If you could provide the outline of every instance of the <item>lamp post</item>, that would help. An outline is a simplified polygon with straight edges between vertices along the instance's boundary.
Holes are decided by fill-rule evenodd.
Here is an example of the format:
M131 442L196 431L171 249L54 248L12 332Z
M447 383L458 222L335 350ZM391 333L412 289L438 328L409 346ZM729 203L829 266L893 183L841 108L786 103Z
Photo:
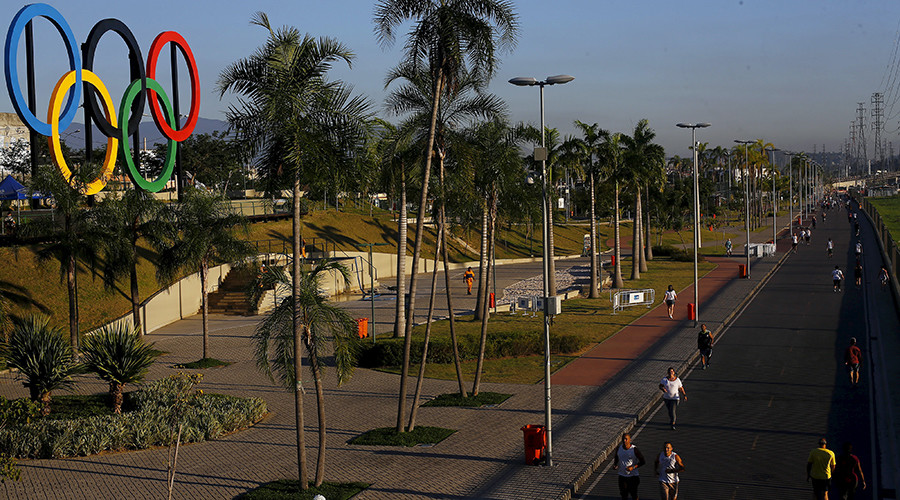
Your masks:
M750 229L749 218L750 214L749 209L749 198L750 196L748 179L749 175L749 145L756 141L738 140L733 141L736 143L744 144L745 148L745 164L747 171L747 175L744 175L744 171L742 169L742 181L745 187L745 221L746 243L745 249L746 263L746 276L749 280L751 274L750 265L750 256L749 252L750 238Z
M544 107L544 86L558 84L566 84L575 78L566 74L547 77L544 81L539 81L532 77L518 77L510 79L509 83L519 86L540 86L540 112L541 146L540 150L535 149L535 160L540 160L542 172L541 178L542 194L543 255L543 316L545 383L545 424L546 446L546 466L552 466L552 417L550 368L550 324L551 316L548 309L549 301L551 295L550 284L550 262L549 233L551 226L548 220L547 199L547 171L546 166L547 152L545 144ZM555 295L555 289L551 293Z
M698 252L700 245L699 218L699 192L698 169L698 145L695 138L695 132L697 128L705 128L711 125L708 123L679 123L675 125L680 128L690 128L692 136L693 171L694 209L694 259L693 263L694 285L694 328L698 325L699 319Z
M789 232L791 239L793 236L793 205L792 182L792 157L797 155L797 153L785 152L784 154L788 157L789 177Z
M772 192L773 200L772 204L773 218L773 244L777 245L777 210L775 177L776 167L775 152L780 150L777 148L767 148L767 151L772 152L772 166L771 170L772 182Z

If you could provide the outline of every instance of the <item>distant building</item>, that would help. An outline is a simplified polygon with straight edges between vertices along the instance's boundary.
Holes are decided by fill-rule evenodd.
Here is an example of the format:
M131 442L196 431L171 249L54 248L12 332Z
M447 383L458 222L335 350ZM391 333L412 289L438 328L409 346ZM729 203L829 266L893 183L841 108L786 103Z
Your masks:
M21 121L17 115L13 113L0 113L0 149L7 147L17 141L22 140L28 142L30 137L28 129L25 124Z

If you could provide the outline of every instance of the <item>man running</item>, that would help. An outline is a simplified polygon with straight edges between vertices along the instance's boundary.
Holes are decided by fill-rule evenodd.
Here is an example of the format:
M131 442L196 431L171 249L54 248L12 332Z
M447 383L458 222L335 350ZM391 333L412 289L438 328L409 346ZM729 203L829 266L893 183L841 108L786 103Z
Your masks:
M833 254L834 244L831 238L828 238L828 240L826 244L827 253L829 258L833 258Z
M730 238L728 238L725 243L726 255L727 256L732 256L732 250L733 244Z
M792 250L795 254L797 251L798 242L798 238L797 234L792 234L791 239Z
M881 285L883 291L886 287L890 280L890 276L888 271L886 267L882 266L880 271L879 278Z
M857 259L854 269L855 286L858 288L861 286L862 275L863 271L861 261Z
M834 265L836 266L832 272L833 286L834 287L833 292L841 292L841 282L843 279L843 274L838 265Z
M698 334L698 338L697 343L701 358L701 369L704 370L709 366L713 343L713 337L706 324L701 324L701 330Z
M849 372L850 381L853 386L858 386L859 372L862 356L861 350L857 345L857 340L855 337L851 337L849 346L845 349L844 360Z
M828 500L828 493L831 477L836 465L835 456L833 452L827 449L827 442L824 437L819 440L819 446L811 451L808 458L807 469L807 482L812 482L814 498L818 500Z
M475 275L471 267L469 267L464 274L463 279L467 286L467 295L472 295L472 287L475 279Z
M855 246L855 251L856 259L859 260L861 256L863 251L863 247L862 246L861 241L857 241L857 242Z

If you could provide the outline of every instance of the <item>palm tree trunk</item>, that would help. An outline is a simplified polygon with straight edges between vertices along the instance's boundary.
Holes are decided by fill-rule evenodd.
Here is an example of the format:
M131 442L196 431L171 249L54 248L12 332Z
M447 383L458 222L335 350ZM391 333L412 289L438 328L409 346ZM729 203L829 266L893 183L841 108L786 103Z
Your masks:
M318 447L316 471L314 484L317 488L323 483L325 470L326 438L326 430L327 432L325 409L324 390L322 380L321 369L317 356L312 353L318 352L308 329L305 336L308 357L313 377L316 396L318 424Z
M595 209L596 204L595 181L595 177L592 173L590 176L590 236L591 240L590 245L590 287L589 298L595 299L600 296L598 284L598 256L599 250L597 234L597 225Z
M293 187L292 249L293 254L292 279L293 314L294 342L294 376L295 380L294 389L297 450L299 479L301 490L308 490L307 460L305 452L302 374L302 312L299 298L301 291L300 277L301 271L301 261L300 257L302 253L300 230L300 182L299 177L295 175Z
M646 212L646 224L644 232L645 236L645 261L653 261L652 241L651 226L651 213L649 208L650 204L649 185L646 189L646 197L647 207L644 211Z
M123 388L124 384L122 384L115 382L110 382L109 387L109 391L111 400L113 407L114 414L121 414L121 410L123 402Z
M487 266L488 256L488 227L489 209L486 202L482 204L482 222L480 252L479 267L478 286L474 319L479 320L483 319L484 309L484 298L486 291L486 286L485 274Z
M630 278L632 280L640 279L640 262L642 253L640 223L641 216L639 211L640 207L640 189L637 189L635 194L634 211L632 219L633 220L632 249L632 270Z
M464 385L459 354L457 337L455 327L454 312L448 266L449 262L447 246L447 232L445 214L445 209L442 202L440 209L439 222L440 230L443 234L441 247L444 266L444 271L449 323L451 340L454 356L454 361L459 387L459 394L464 398L468 397Z
M201 282L201 301L202 323L202 359L206 359L208 356L208 336L209 331L208 322L208 294L207 290L208 274L208 261L204 258L201 262L200 276Z
M435 253L430 296L429 297L429 307L426 322L423 349L416 387L413 402L410 413L409 424L407 431L412 432L415 428L417 412L426 369L427 357L431 331L432 327L432 322L435 304L437 279L437 263L440 258L440 250L442 242L442 233L437 231L436 240Z
M130 270L130 295L132 307L132 314L134 327L139 335L143 336L143 329L141 324L140 311L140 299L136 261L136 247L133 247L134 257L132 261L133 263Z
M79 322L77 304L77 285L76 278L77 266L74 254L67 257L66 266L66 271L69 315L70 337L70 344L77 353L79 349Z
M484 313L481 319L481 327L479 349L472 392L472 396L477 396L479 393L485 353L488 328L489 312L489 296L486 292L478 302L483 307ZM497 193L496 186L491 195L490 212L490 217L488 229L489 234L488 245L488 255L492 255L495 245L497 202ZM485 273L485 288L489 290L491 282L491 273L493 265L488 258Z
M397 338L404 334L405 330L406 318L406 256L408 232L406 198L406 185L405 170L403 165L401 165L401 171L400 208L398 220L397 283L397 298L394 331L393 337Z
M617 180L615 185L614 208L614 242L615 250L614 252L615 260L613 282L613 288L620 289L624 287L624 282L621 271L621 247L620 228L619 185Z
M397 433L403 432L403 426L405 419L406 407L407 379L409 372L409 366L411 339L411 332L417 287L417 279L418 263L424 236L425 212L427 204L429 180L433 154L437 116L443 84L443 70L439 67L434 90L431 119L429 127L425 166L423 170L423 176L416 231L410 280L410 297L407 321L405 326L403 359L401 371L396 428Z
M647 246L647 242L644 236L643 211L642 194L639 186L637 190L636 209L636 222L639 226L639 231L640 247L637 253L639 260L639 268L641 272L647 272L647 266L645 248Z

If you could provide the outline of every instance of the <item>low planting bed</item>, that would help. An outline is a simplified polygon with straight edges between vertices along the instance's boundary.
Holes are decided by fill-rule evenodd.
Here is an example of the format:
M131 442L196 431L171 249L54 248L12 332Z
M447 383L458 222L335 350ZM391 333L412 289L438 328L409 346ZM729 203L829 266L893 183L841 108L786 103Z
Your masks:
M183 424L180 442L186 443L212 440L251 426L262 419L267 412L266 404L261 398L242 398L217 394L204 394L198 390L187 399L170 377L149 384L129 394L122 414L97 414L98 402L103 400L103 396L60 397L59 411L44 418L37 418L21 425L0 429L0 448L14 458L59 458L91 455L106 451L134 450L169 445L174 439L173 430L179 421ZM179 408L178 415L173 415L173 408Z

